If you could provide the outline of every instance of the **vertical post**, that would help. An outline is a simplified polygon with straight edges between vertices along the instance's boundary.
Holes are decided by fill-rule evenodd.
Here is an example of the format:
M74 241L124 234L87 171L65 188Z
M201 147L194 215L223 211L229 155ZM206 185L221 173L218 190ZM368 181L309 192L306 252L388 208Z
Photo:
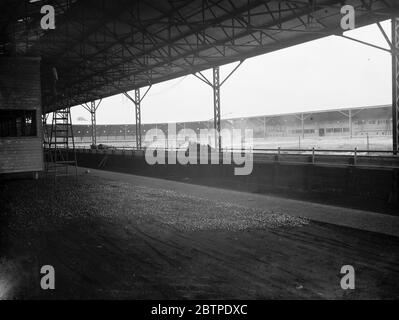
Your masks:
M221 152L221 138L220 133L221 129L220 118L220 84L219 67L214 67L213 70L213 82L214 104L214 118L215 140L215 148L219 151L217 152Z
M302 112L301 117L301 122L302 134L302 138L304 138L304 116Z
M356 167L357 163L357 147L355 147L354 150L354 164Z
M352 113L351 109L349 109L348 116L349 126L350 138L352 138L352 131L353 133L352 126L353 128L352 123Z
M135 110L136 130L136 147L138 150L142 148L141 126L141 108L140 93L140 89L136 89L135 92Z
M135 129L136 139L136 149L139 150L142 148L142 144L141 123L141 102L147 94L150 89L152 85L150 84L149 88L147 90L144 94L143 97L140 97L140 88L135 89L135 98L133 98L126 92L122 93L135 105L135 117L136 125Z
M366 133L367 141L367 151L369 151L369 135L370 134Z
M315 162L315 149L316 148L312 147L312 164L316 163Z
M213 83L206 78L201 72L199 72L200 76L193 72L194 77L195 76L208 85L212 87L213 91L214 103L214 114L213 121L214 119L215 139L215 149L217 149L219 153L222 151L221 125L220 94L220 88L226 81L237 69L243 62L245 60L241 60L239 64L235 67L225 79L221 81L220 79L219 66L213 67Z
M92 145L96 145L96 110L96 106L95 101L91 101L90 104L91 123L91 125L92 141Z
M399 50L399 18L395 16L392 20L392 127L393 149L393 154L396 155L398 154L399 132L399 79L399 58L398 54Z
M266 117L264 117L264 138L266 138Z

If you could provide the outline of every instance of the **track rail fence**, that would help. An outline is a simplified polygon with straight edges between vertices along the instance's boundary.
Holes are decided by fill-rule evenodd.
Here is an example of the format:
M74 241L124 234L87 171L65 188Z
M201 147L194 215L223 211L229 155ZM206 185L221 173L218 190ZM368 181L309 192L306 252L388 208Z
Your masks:
M241 153L242 157L248 151L252 154L254 163L261 163L268 162L273 163L318 165L340 167L344 166L346 167L399 169L399 156L395 156L392 151L386 150L374 150L350 149L294 149L276 148L274 149L224 149L221 154L232 153L230 155ZM76 151L83 153L122 155L144 156L147 149L143 149L139 150L134 147L116 147L108 146L103 148L81 147L76 147ZM165 152L165 157L167 161L169 152L176 152L186 149L168 148L158 148L152 150L160 152ZM198 159L202 157L208 157L208 154L203 154L201 149L198 153ZM219 155L219 159L223 159L223 155Z

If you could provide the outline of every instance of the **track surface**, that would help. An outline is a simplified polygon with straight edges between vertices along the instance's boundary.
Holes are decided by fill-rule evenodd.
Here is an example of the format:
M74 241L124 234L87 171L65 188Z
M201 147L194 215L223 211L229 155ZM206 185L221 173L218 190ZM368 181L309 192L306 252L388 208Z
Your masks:
M287 216L291 202L280 199L279 210L266 207L262 210L229 201L227 197L219 200L203 198L149 186L81 174L77 185L71 180L55 188L51 181L11 181L0 185L1 210L0 215L0 298L67 299L91 298L168 299L192 298L201 299L235 298L248 299L291 298L298 299L315 298L328 299L399 298L399 238L391 236ZM40 290L40 267L47 264L54 266L56 273L56 288L53 292ZM356 272L356 290L345 291L340 288L340 268L347 264L352 265Z

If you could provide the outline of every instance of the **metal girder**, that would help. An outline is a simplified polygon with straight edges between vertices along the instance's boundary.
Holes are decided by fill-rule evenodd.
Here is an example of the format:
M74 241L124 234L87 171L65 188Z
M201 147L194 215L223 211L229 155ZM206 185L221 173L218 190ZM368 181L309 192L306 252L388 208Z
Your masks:
M91 101L89 106L87 103L86 103L82 105L86 110L90 112L91 118L91 131L92 141L92 145L96 145L96 139L97 135L96 130L96 112L102 101L102 99L101 98L97 104L96 103L95 101Z
M311 116L311 113L306 115L303 113L301 113L300 116L296 115L294 115L295 118L301 121L301 132L302 138L305 138L305 131L304 126L305 128L304 124L305 120Z
M377 25L388 45L389 49L384 48L376 45L353 38L341 34L341 36L350 40L358 42L363 44L369 46L391 53L392 57L392 139L393 141L392 146L394 155L397 155L399 151L399 18L395 17L391 19L391 36L392 40L390 41L387 34L378 21ZM349 114L350 127L351 137L352 135L352 126L351 119L353 115Z
M91 118L91 123L92 129L91 127L92 139L92 145L96 145L96 135L97 137L96 130L96 112L95 101L91 101L90 106L91 104L91 112L90 110Z
M202 81L206 84L212 87L213 91L214 109L214 114L213 121L214 119L215 139L215 149L217 149L220 153L222 149L222 144L220 132L221 132L221 106L220 91L221 87L231 76L241 65L245 60L241 60L229 74L228 74L224 80L220 80L220 71L218 66L213 68L213 82L209 81L203 74L202 72L197 72L200 74L193 73L193 75Z
M0 18L0 30L4 30L4 38L0 33L0 56L4 46L11 41L17 46L19 55L42 55L42 99L44 112L53 111L68 98L75 105L144 87L149 81L153 84L272 51L337 33L340 29L339 25L341 0L296 1L278 0L193 0L189 1L127 0L50 0L45 2L55 6L57 28L49 32L40 29L40 2L30 2L26 0L27 6L18 6L16 14ZM357 27L390 18L396 0L347 0L346 3L353 5L357 13ZM56 67L61 77L57 85L58 97L51 96L52 84L51 67ZM8 7L16 0L5 0L6 5L0 4L0 12L8 12Z
M399 17L394 17L392 20L392 125L393 147L393 152L396 156L398 154L399 134Z
M340 35L341 37L346 39L351 40L358 43L364 44L364 45L372 47L386 52L391 52L391 50L371 43L354 38L344 35Z
M138 150L142 149L142 143L141 122L141 103L151 88L152 86L150 83L150 85L142 97L141 97L140 93L140 89L141 88L135 89L135 96L134 98L130 96L127 92L123 92L123 93L135 106L135 119L136 125L135 129L136 133L136 147Z
M392 146L394 155L397 155L399 151L398 147L399 145L399 18L394 16L391 20L391 36L392 40L390 41L387 34L379 22L377 22L377 25L388 45L389 49L385 48L366 42L353 38L344 35L340 35L347 39L391 53L392 57L392 139L393 141ZM350 124L350 131L352 137L352 126L351 119L352 115L350 114L349 118Z
M221 137L220 133L221 129L221 122L220 101L220 80L219 67L214 67L213 70L213 87L214 109L214 117L215 139L215 147L220 153L222 146Z
M142 147L142 143L141 126L141 105L140 92L140 88L135 90L135 102L136 100L135 107L135 111L136 129L136 147L139 151Z

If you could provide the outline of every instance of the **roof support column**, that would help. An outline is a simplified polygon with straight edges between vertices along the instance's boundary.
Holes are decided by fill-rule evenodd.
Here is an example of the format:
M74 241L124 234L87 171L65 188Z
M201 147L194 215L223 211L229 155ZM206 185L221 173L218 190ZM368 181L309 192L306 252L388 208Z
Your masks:
M136 147L138 150L142 149L142 144L141 125L141 105L140 92L140 88L136 89L135 90L135 102L136 100L135 107L135 119L136 125L135 129L136 137Z
M266 138L266 130L267 132L266 127L266 117L264 117L264 121L263 125L265 126L263 126L264 132L264 138Z
M220 80L219 67L214 67L213 70L213 86L214 108L214 118L215 140L215 148L220 152L222 148L222 144L220 132L221 132L221 122L220 101Z
M222 142L220 133L221 131L221 110L220 103L221 105L220 92L220 88L228 79L238 68L244 61L243 59L227 76L222 82L220 78L219 66L213 67L213 82L210 82L200 71L198 76L196 73L192 74L208 85L212 87L213 91L214 103L214 116L213 121L214 119L215 139L215 147L220 153L222 150Z
M101 98L96 105L96 103L95 101L91 101L89 106L87 103L81 105L90 113L91 117L91 135L92 145L95 146L97 145L96 139L97 135L96 130L96 112L102 101Z
M377 22L377 25L385 39L390 48L388 49L363 41L349 37L345 35L340 35L343 37L363 44L369 46L382 50L386 52L390 52L392 56L392 128L393 148L392 150L394 155L397 155L399 151L398 149L399 141L399 17L396 17L394 13L391 22L391 42L389 37L379 22Z
M96 145L96 112L95 101L92 101L91 104L91 123L92 131L91 129L92 137L92 144L95 145Z
M132 97L126 92L123 93L130 101L134 103L135 107L135 118L136 126L135 130L136 136L136 146L137 150L141 150L142 148L142 144L141 123L141 103L149 91L151 89L152 85L150 85L143 96L141 98L140 92L140 88L135 89L135 96L134 98Z
M398 155L399 134L399 17L394 17L392 20L392 126L393 148L393 154Z
M353 128L352 115L352 111L353 110L349 109L348 114L349 127L350 137L351 139L353 136Z
M301 134L302 138L305 138L305 120L311 116L311 113L306 115L303 113L301 113L300 116L296 115L293 116L297 119L300 120L301 124Z

